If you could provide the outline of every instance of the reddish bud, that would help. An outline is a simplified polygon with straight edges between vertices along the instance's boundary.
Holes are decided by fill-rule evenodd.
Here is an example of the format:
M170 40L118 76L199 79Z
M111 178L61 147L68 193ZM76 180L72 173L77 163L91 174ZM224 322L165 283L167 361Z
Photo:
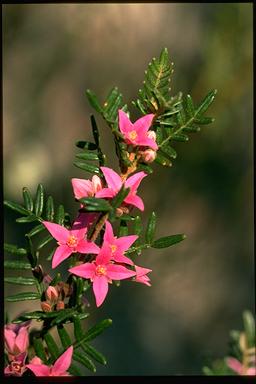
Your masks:
M52 286L49 286L46 291L46 298L51 302L53 302L57 300L59 296L59 294L56 288Z
M151 149L147 149L147 150L140 152L141 157L145 163L150 163L154 161L156 157L156 151L155 151Z
M156 141L156 135L155 131L149 130L147 133L148 138L152 139L152 140Z
M51 310L51 306L48 302L44 301L45 302L41 302L41 307L44 312L51 312L52 308Z
M56 306L56 310L61 310L65 308L65 303L62 301L58 301Z

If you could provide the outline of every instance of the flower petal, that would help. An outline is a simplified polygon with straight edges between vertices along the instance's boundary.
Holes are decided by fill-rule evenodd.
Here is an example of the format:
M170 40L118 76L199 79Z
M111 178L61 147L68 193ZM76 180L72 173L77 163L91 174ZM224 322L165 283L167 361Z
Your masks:
M231 357L230 357L226 359L226 362L229 368L236 372L236 373L241 374L243 369L243 367L240 361L235 358Z
M152 270L147 268L145 268L135 265L135 267L136 273L138 277L145 275L150 272L152 272Z
M29 343L28 332L27 327L22 327L19 332L16 338L16 339L15 343L20 353L22 353L26 351L28 347Z
M84 240L80 240L76 248L77 252L83 253L87 253L98 254L100 252L100 248L94 243L90 241Z
M4 330L4 335L6 346L9 352L14 352L15 343L16 335L14 331L6 328Z
M93 290L96 300L96 306L98 307L102 304L105 299L108 292L108 281L106 277L107 276L95 276L94 280L93 281Z
M143 178L147 176L148 175L144 172L137 172L137 173L131 176L127 179L125 183L125 187L129 187L131 190L132 191L137 191L138 188Z
M57 359L52 368L52 373L55 373L55 375L65 373L68 369L70 367L72 358L73 350L73 346L71 346Z
M103 188L102 190L98 191L95 195L95 197L100 198L112 198L118 193L113 190L109 188Z
M109 188L113 189L115 192L119 191L122 186L122 181L120 176L114 171L110 168L106 167L100 167L104 175L104 176ZM100 190L97 194L101 192Z
M42 364L41 365L37 364L27 364L26 367L30 369L35 375L36 376L50 376L51 370L51 368L49 366Z
M136 272L128 269L120 265L111 264L107 265L107 276L111 279L115 280L119 280L126 279L132 277L136 275Z
M116 244L118 248L118 252L122 252L122 253L129 249L132 244L138 239L138 236L136 235L130 235L128 236L124 236L119 238L115 240L115 244Z
M138 143L138 145L143 146L147 146L153 149L153 150L157 150L158 148L158 146L156 142L152 139L145 136L143 137L139 137L137 141Z
M126 134L134 129L132 122L130 120L127 115L124 111L120 109L118 112L119 120L119 128L122 133L126 136Z
M112 244L114 240L115 240L112 226L109 221L106 221L105 224L106 228L105 226L104 241L105 241L111 244Z
M58 246L53 256L52 261L52 268L56 268L59 264L69 257L72 253L72 249L66 245L61 245L59 246Z
M121 254L117 254L113 255L113 258L115 262L128 264L130 265L134 265L134 262L129 258Z
M80 213L77 217L72 226L72 228L70 232L70 235L74 235L77 239L84 239L86 233L88 228L87 227L88 221L86 213Z
M65 244L68 237L69 237L70 233L66 228L58 224L46 221L43 221L42 223L47 229L54 238L58 241L64 244Z
M149 129L152 124L153 118L154 118L154 114L148 114L144 116L135 121L133 125L133 129L140 133L146 133Z
M135 206L142 211L144 211L144 204L142 200L139 196L135 195L130 195L129 197L129 195L125 198L124 202L128 204L130 204L134 206Z
M104 265L109 263L111 259L111 251L109 245L109 243L104 241L101 248L99 253L96 258L96 264L99 265Z
M71 268L68 270L69 272L76 275L87 279L91 279L94 277L95 273L95 268L96 268L94 263L85 263Z
M89 180L74 178L72 178L71 181L75 198L78 199L89 196L92 196L94 193L92 182Z

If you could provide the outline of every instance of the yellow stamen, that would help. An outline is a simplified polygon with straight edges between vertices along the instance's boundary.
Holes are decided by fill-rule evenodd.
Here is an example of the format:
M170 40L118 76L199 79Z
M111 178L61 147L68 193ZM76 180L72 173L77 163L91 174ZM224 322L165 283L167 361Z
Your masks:
M128 135L131 140L135 140L137 137L138 136L136 131L134 130L130 132L129 133Z
M116 253L117 247L116 245L115 245L110 245L112 255L115 251Z
M105 267L101 265L99 265L96 267L96 271L95 272L97 276L102 276L106 275L106 273L107 271Z
M78 242L78 239L73 235L69 236L69 237L66 243L69 247L73 247L77 246Z

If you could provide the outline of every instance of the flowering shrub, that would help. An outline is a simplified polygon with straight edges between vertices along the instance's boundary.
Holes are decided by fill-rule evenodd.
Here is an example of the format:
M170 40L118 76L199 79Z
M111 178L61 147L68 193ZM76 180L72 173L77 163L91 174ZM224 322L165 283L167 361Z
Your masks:
M177 154L171 143L178 141L187 142L189 133L199 132L201 125L212 123L213 119L204 115L214 98L217 91L211 91L197 107L189 94L184 97L181 92L171 97L169 85L172 69L167 49L163 49L159 59L154 58L148 67L143 85L138 97L132 104L137 108L142 116L132 123L128 108L117 88L113 88L102 105L94 94L88 90L87 97L92 107L103 117L113 136L119 167L118 171L105 166L106 158L101 147L99 131L94 115L90 116L94 142L78 141L75 146L83 150L76 155L75 166L92 174L92 179L72 178L73 198L78 204L77 216L72 220L61 204L56 208L52 196L47 196L43 187L40 183L34 199L27 187L23 189L24 205L5 200L5 205L21 215L16 221L20 223L31 223L32 227L25 236L27 244L25 248L10 244L5 244L5 251L20 258L12 258L5 261L5 268L22 272L21 277L4 277L7 283L36 287L37 291L23 292L6 297L6 301L11 302L30 300L39 300L38 311L23 313L5 326L6 359L5 374L19 376L23 375L50 376L81 375L77 362L95 373L96 369L95 361L106 365L106 358L89 343L112 323L107 318L85 332L82 322L88 315L87 300L87 291L92 289L97 307L102 306L113 282L117 287L121 280L129 280L150 286L150 267L137 265L137 256L146 248L162 248L171 246L185 239L185 234L167 235L155 240L156 215L153 211L149 217L144 240L142 235L141 214L146 207L139 191L140 182L152 172L152 163L170 167ZM67 280L55 269L63 262L70 264L65 268L69 274ZM42 323L41 329L35 333L30 327L32 319ZM45 271L42 266L44 260L52 261L50 271ZM48 243L52 243L52 251L45 257L43 250ZM51 335L53 328L57 330L60 343ZM23 276L24 270L31 270L33 278ZM73 325L73 333L65 327L69 322ZM44 233L45 237L38 239L38 234Z

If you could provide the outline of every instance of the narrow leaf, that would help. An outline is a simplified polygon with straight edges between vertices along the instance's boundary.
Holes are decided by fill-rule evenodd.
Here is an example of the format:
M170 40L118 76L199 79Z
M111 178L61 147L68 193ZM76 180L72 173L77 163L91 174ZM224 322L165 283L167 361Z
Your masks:
M95 349L95 348L88 344L84 343L81 346L84 352L94 359L96 361L104 365L108 364L107 363L107 361L104 355Z
M34 337L33 340L33 344L35 351L35 355L38 357L45 363L47 362L47 359L45 351L42 340L41 338Z
M70 337L68 333L63 325L58 325L57 327L58 333L64 349L67 349L70 345L71 347L72 342Z
M145 239L148 244L151 244L153 241L155 232L156 224L156 215L153 211L148 221L147 227L146 230Z
M18 261L11 261L7 260L9 261L4 261L4 267L8 269L20 269L31 270L31 265L29 263Z
M15 245L4 243L4 250L9 253L19 255L26 255L27 253L26 249L22 248L19 248Z
M17 294L6 297L6 301L11 302L21 301L30 300L38 300L40 299L40 295L39 293L29 292L24 292Z
M24 187L23 190L23 195L24 205L27 210L31 212L33 211L33 200L30 192L28 188Z
M126 221L122 220L121 219L120 223L118 236L120 237L124 236L128 236L128 226Z
M57 209L57 212L56 212L54 221L58 224L63 225L65 217L65 212L64 207L63 205L59 205Z
M51 241L53 240L53 237L50 235L48 235L48 236L44 238L44 239L40 241L37 247L38 252L40 249L41 249Z
M102 211L107 212L111 210L112 210L112 208L110 204L106 200L98 198L88 197L90 198L83 198L79 199L79 203L80 201L81 203L86 205L85 206L86 211Z
M41 231L45 230L45 226L41 224L38 225L31 230L28 234L29 237L33 236L41 232Z
M72 376L82 376L82 374L79 368L77 368L77 366L72 363L69 368L68 371Z
M94 152L84 152L76 154L76 157L80 159L87 160L97 160L99 159L98 155Z
M47 221L53 221L54 217L54 204L52 196L49 196L46 202L46 217Z
M34 285L36 284L36 280L34 278L20 277L5 277L4 280L5 283L8 283L22 285Z
M86 367L87 368L94 373L96 372L96 368L93 362L87 357L83 354L79 352L73 352L73 360L74 360L80 363Z
M243 312L243 318L245 331L246 337L248 344L248 348L252 348L255 344L255 323L254 318L251 312L247 310Z
M152 247L155 248L165 248L175 244L185 239L187 237L183 234L178 234L176 235L168 236L160 238L156 240L152 243Z
M82 162L74 162L73 164L77 167L88 172L95 174L100 174L100 171L98 167L93 165Z
M76 144L77 147L85 150L95 150L97 149L97 145L94 143L86 141L77 141Z
M112 200L111 204L113 208L114 209L118 208L122 203L123 201L128 195L130 191L130 188L125 188L124 185L123 185L119 192L117 194Z
M103 109L102 108L100 105L100 104L95 94L89 89L86 90L86 95L90 104L97 112L101 113Z
M44 204L44 189L42 184L39 184L37 188L36 196L35 198L34 211L36 215L40 217L42 213Z
M208 93L208 95L204 98L196 112L198 116L203 114L208 108L213 101L217 92L217 90L216 89Z
M29 215L30 213L29 211L19 204L9 201L5 200L4 203L4 205L13 210L23 215Z
M60 354L59 349L54 339L50 333L48 332L44 335L44 339L47 345L49 351L54 361L55 360L59 357Z
M86 342L92 340L98 336L100 334L113 323L111 319L105 319L98 324L89 329L84 335L82 339L74 344L74 348L76 348L80 346L83 342Z
M63 323L67 320L74 315L75 311L76 310L72 308L68 308L66 309L60 310L59 313L55 319L51 322L51 326L57 325Z
M21 223L26 223L33 222L37 220L38 220L36 216L33 214L31 215L19 218L16 219L16 222Z

